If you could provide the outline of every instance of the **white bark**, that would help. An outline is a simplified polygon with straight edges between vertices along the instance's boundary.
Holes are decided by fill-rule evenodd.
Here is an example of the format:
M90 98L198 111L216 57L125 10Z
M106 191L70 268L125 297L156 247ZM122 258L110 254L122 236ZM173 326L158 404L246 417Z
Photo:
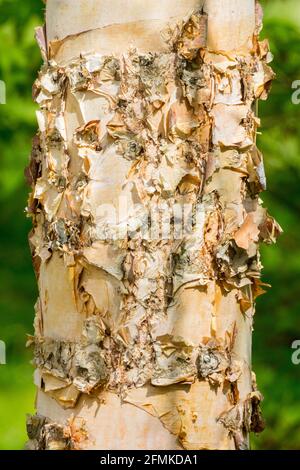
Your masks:
M258 195L264 184L263 163L255 145L257 119L252 111L255 100L264 94L272 77L265 43L258 44L255 0L154 0L150 3L139 0L48 0L46 14L48 57L51 61L38 79L36 95L42 110L38 115L41 141L38 159L42 161L41 172L33 183L35 200L40 204L34 216L35 227L31 240L41 293L36 316L37 412L52 422L69 428L72 415L83 420L87 435L81 430L80 447L98 449L231 449L248 447L249 431L260 427L258 405L260 400L251 371L251 340L255 298L260 292L258 242L272 238L278 227L261 206ZM141 234L135 239L104 243L91 236L92 224L101 230L111 214L97 218L97 210L102 203L117 208L119 198L125 195L130 204L138 202L147 207L155 200L197 205L201 201L200 225L179 241L145 243ZM49 355L49 351L62 355L55 346L67 342L75 347L77 362L85 365L87 348L99 348L107 369L95 386L88 386L74 365L67 376ZM120 77L110 77L79 71L80 56L99 61L99 55L121 62ZM127 145L128 139L143 148L133 161L116 151L116 145ZM45 440L31 433L31 446L60 447L59 438ZM63 143L54 150L48 140L54 128L60 127ZM77 227L81 219L79 240L74 245L65 228ZM98 143L86 141L87 124L98 131ZM62 95L54 91L59 76L69 76ZM148 63L168 64L165 71L148 72ZM55 181L58 176L67 178L60 191ZM170 41L166 41L166 30L178 32ZM79 175L86 175L82 190L77 185ZM125 109L118 107L121 99L127 103ZM132 72L139 61L140 73ZM44 241L51 229L56 234ZM178 265L170 267L171 260L176 258ZM140 91L140 79L144 81L144 91ZM162 145L169 158L164 160ZM91 338L97 329L99 339ZM156 85L159 77L165 85Z

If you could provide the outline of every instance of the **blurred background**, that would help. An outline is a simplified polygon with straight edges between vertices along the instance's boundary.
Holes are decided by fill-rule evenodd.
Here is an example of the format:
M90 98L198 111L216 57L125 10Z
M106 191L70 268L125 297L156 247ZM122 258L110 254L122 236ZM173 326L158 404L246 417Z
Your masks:
M262 195L265 204L284 229L284 233L275 246L262 247L264 269L263 280L272 285L272 289L258 300L254 335L253 360L260 390L265 397L263 411L267 426L262 434L252 438L252 449L300 449L300 365L293 365L291 359L292 352L291 345L295 339L300 339L300 107L291 103L293 81L300 79L300 0L263 0L265 15L263 37L269 37L274 58L273 67L277 75L269 100L258 105L262 123L259 145L264 153L268 184L268 191ZM26 334L32 333L33 307L37 294L27 240L30 224L24 213L28 189L24 181L23 171L28 161L32 138L36 130L35 107L31 99L31 87L41 63L40 54L33 37L34 27L43 23L43 3L39 0L0 0L0 80L5 81L7 89L7 105L0 105L0 165L1 171L0 216L0 339L7 344L7 365L0 365L0 449L22 449L26 440L25 425L25 414L34 412L34 388L32 384L32 369L29 352L25 350Z

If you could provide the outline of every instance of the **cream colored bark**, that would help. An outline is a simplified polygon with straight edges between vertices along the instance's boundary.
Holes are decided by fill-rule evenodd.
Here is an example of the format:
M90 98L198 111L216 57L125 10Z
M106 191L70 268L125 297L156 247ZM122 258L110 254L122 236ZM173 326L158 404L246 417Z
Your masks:
M261 399L251 369L251 341L255 298L263 291L260 280L259 241L273 241L280 229L262 206L259 194L266 187L262 157L256 146L256 130L260 123L254 112L256 99L265 99L273 74L268 64L270 57L267 41L258 42L257 36L261 28L261 10L254 0L152 0L48 0L46 8L46 36L41 28L36 32L45 62L34 87L34 97L41 107L37 114L39 127L28 172L33 189L28 206L34 225L30 238L40 294L36 307L35 336L29 340L34 346L37 393L37 415L28 419L29 448L39 449L81 448L96 449L243 449L249 447L249 432L263 429L258 403Z

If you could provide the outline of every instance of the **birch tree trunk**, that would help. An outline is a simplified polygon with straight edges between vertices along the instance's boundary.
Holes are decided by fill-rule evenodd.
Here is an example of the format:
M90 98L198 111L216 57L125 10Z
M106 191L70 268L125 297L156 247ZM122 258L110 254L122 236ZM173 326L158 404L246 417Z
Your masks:
M28 339L34 350L37 415L28 417L29 449L248 449L250 431L259 432L264 428L259 405L261 400L251 368L251 343L255 298L264 291L260 278L259 242L273 242L280 229L262 206L259 194L265 187L263 159L256 146L256 132L260 122L255 112L257 99L266 99L273 75L268 63L271 58L267 41L258 42L262 18L260 6L253 0L127 0L48 0L46 6L46 29L38 28L36 34L45 63L34 86L34 98L41 108L37 113L39 130L34 140L32 158L27 173L32 189L27 212L34 218L30 241L40 295L36 305L35 336Z

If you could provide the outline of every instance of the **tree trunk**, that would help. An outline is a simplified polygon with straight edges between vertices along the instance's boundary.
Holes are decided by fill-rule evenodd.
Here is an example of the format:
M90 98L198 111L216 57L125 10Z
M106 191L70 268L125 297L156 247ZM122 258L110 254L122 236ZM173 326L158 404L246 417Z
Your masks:
M280 229L262 206L259 193L266 188L262 156L256 146L256 133L259 121L255 113L255 103L260 98L265 99L273 77L267 41L259 42L257 37L261 27L261 10L254 0L153 0L47 0L45 30L38 28L36 33L45 63L34 86L34 96L41 109L37 112L39 130L34 142L31 162L27 174L33 189L27 206L34 225L30 239L40 295L36 305L35 336L28 341L34 346L37 415L28 418L29 449L245 449L249 447L249 432L263 430L259 406L261 400L251 368L251 341L255 299L263 290L260 280L259 241L272 242Z

